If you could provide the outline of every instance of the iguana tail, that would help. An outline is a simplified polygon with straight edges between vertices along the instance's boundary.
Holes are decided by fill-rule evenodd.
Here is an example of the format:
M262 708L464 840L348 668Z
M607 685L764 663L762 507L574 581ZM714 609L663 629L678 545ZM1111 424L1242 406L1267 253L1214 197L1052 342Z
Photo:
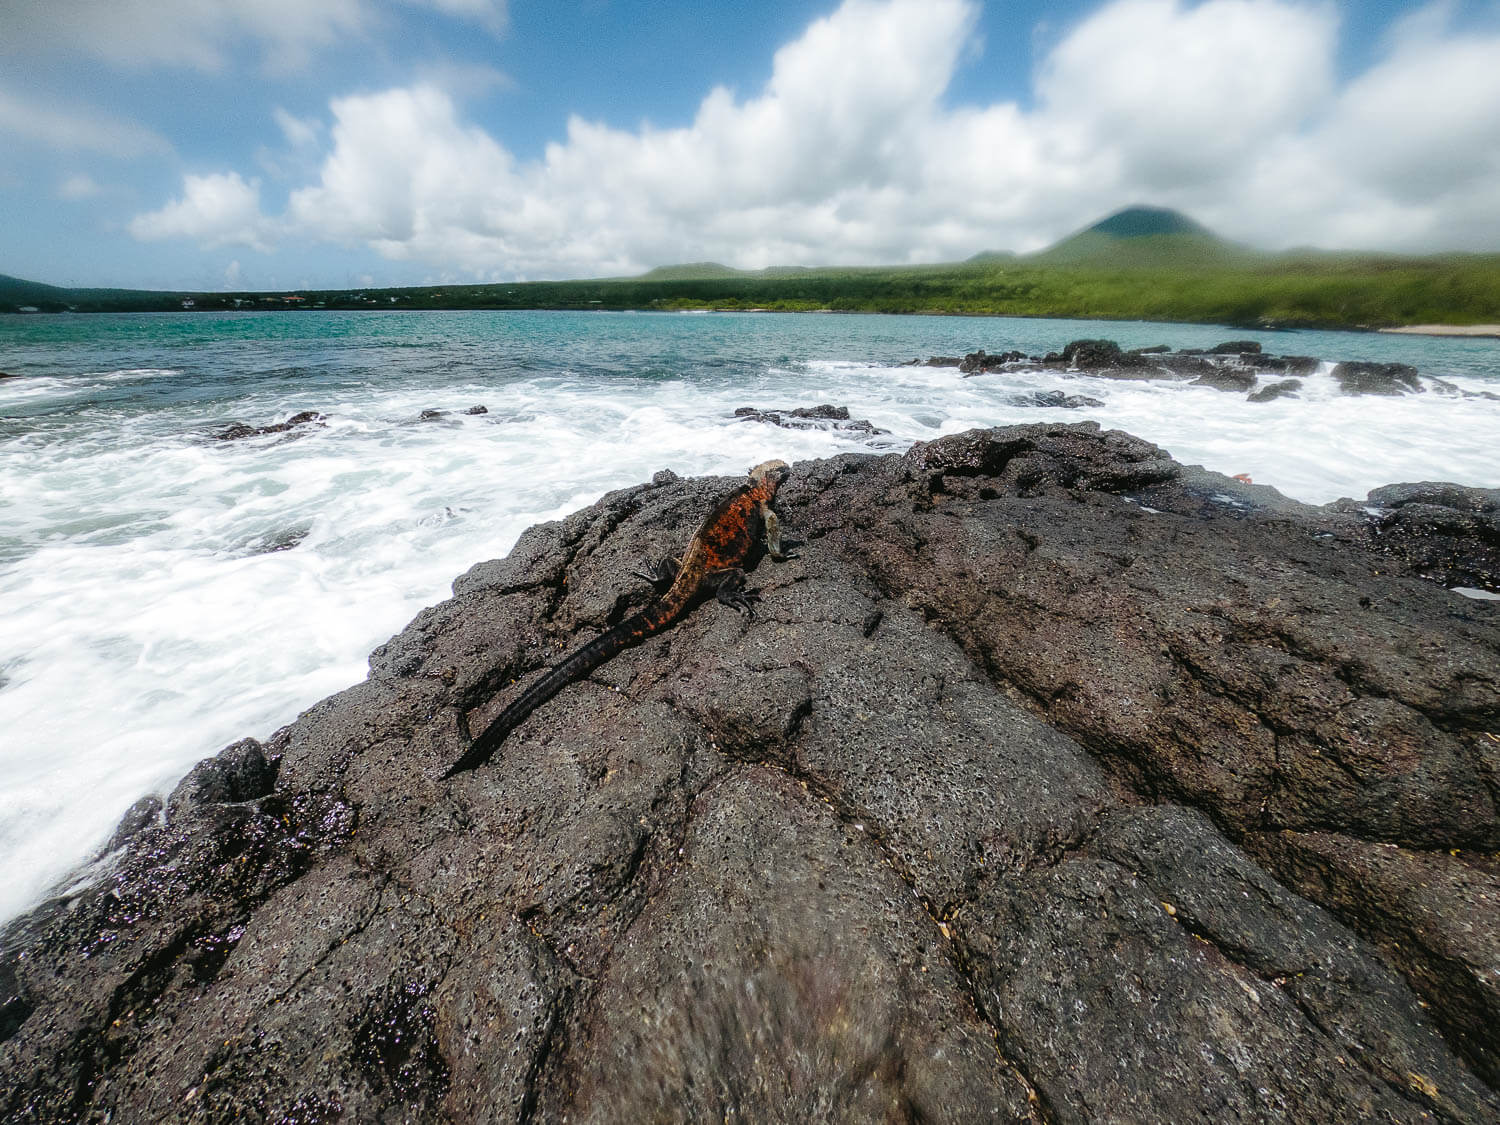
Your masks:
M640 642L669 623L675 615L667 605L657 602L605 632L571 654L537 681L495 718L477 737L473 738L468 749L442 776L446 778L486 763L507 736L534 711L571 683L582 679L617 653Z

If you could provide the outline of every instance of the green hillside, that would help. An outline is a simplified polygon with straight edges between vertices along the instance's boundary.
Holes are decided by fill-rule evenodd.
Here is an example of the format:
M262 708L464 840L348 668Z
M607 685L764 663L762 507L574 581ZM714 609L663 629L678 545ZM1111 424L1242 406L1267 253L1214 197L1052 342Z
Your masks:
M1033 256L982 253L965 262L919 266L839 268L776 267L751 272L706 262L658 268L638 277L552 282L458 285L418 288L189 294L118 290L64 289L0 277L0 313L26 305L49 311L181 310L190 299L195 310L480 308L610 310L750 309L1089 318L1200 322L1251 327L1379 327L1426 323L1472 324L1500 322L1500 254L1411 256L1321 252L1261 253L1230 243L1174 211L1129 207Z
M63 288L0 274L0 313L12 313L27 309L51 313L69 311L149 311L180 308L182 300L192 294L123 289L89 288Z
M56 312L56 306L65 306L68 291L57 287L29 281L0 274L0 310L14 311L14 307L31 306Z

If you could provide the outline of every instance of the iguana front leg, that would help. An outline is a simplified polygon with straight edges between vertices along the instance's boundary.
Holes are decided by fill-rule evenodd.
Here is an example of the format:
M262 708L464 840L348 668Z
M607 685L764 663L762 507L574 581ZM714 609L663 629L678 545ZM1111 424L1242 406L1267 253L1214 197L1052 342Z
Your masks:
M780 562L795 558L786 548L797 545L800 541L789 539L783 539L780 517L768 504L761 504L761 516L763 528L763 537L768 555L774 560Z

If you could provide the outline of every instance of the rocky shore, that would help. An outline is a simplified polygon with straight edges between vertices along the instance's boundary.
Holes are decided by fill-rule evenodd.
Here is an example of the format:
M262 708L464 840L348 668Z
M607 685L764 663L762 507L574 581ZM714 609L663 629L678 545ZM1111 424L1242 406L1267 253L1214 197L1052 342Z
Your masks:
M369 679L315 706L263 744L245 739L198 766L166 800L138 804L88 879L0 932L0 1119L7 1121L1423 1121L1500 1121L1500 605L1445 588L1497 589L1500 493L1428 483L1381 490L1360 502L1311 509L1253 485L1179 465L1150 443L1085 422L969 432L891 454L799 463L780 496L785 526L804 542L794 560L757 566L753 620L711 602L540 708L482 770L439 780L465 743L538 670L651 596L637 564L677 550L731 480L658 478L524 534L507 558L480 564L371 657Z
M962 356L936 356L908 361L907 366L956 367L965 378L1002 372L1052 371L1116 380L1143 381L1172 381L1245 394L1249 402L1264 402L1283 397L1298 397L1306 378L1324 366L1317 357L1301 355L1278 356L1264 352L1260 343L1252 340L1227 341L1210 348L1173 351L1164 345L1126 350L1110 339L1078 339L1067 344L1062 351L1032 356L1017 350L990 355L983 348ZM1344 360L1331 364L1329 374L1343 395L1397 396L1432 391L1439 394L1493 400L1500 397L1489 391L1467 391L1446 380L1420 374L1412 365ZM1103 405L1097 399L1051 393L1014 404L1073 408Z

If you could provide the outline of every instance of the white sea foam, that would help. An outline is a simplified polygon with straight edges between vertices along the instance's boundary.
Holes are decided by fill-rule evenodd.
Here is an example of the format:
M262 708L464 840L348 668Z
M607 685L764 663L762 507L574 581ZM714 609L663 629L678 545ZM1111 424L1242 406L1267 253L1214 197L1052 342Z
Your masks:
M960 348L979 333L971 322L708 316L510 320L339 319L356 342L345 354L324 338L262 343L237 320L235 342L205 356L179 346L168 361L79 362L75 376L44 348L25 378L0 382L0 861L0 918L25 908L103 843L122 811L145 791L163 793L198 759L243 735L266 736L320 698L363 677L366 653L447 592L451 579L478 561L503 554L528 524L559 517L667 466L684 475L739 475L758 460L886 451L976 426L1092 418L1156 441L1181 460L1272 485L1315 503L1398 480L1441 479L1500 485L1500 402L1430 393L1390 399L1340 396L1326 369L1306 379L1300 398L1248 404L1244 396L1186 384L1118 381L1047 371L962 378L951 369L888 365L893 357ZM834 402L891 433L877 437L835 429L789 430L733 418L735 407L784 408ZM326 413L326 425L226 442L210 436L232 418L262 425L308 409ZM599 324L629 338L590 366L554 358ZM1018 395L1055 390L1101 399L1096 410L1017 406ZM1087 330L1025 321L1028 350L1047 350ZM1473 391L1496 385L1463 363L1431 372ZM1201 344L1207 333L1184 329L1173 344ZM160 321L170 328L207 323L192 317ZM264 325L321 323L302 316ZM775 332L769 343L736 334ZM802 343L819 332L834 344ZM464 337L474 323L490 335Z
M1183 463L1202 465L1228 475L1243 473L1308 503L1323 503L1345 496L1360 497L1381 483L1435 478L1495 487L1500 481L1496 436L1500 434L1500 402L1431 392L1391 397L1342 395L1326 363L1306 378L1297 396L1251 404L1245 395L1181 382L1119 380L1068 372L1028 371L958 378L951 368L898 367L874 369L875 385L829 390L855 414L890 427L901 440L915 440L972 427L1052 420L1063 421L1095 420L1105 427L1122 429L1157 443ZM1055 391L1099 399L1103 407L1080 409L1016 406L1007 400L1034 391ZM1452 378L1462 389L1482 390L1483 382Z
M182 370L171 368L151 368L128 368L97 372L85 373L86 376L91 375L98 378L107 379L146 379L178 376L184 374Z

